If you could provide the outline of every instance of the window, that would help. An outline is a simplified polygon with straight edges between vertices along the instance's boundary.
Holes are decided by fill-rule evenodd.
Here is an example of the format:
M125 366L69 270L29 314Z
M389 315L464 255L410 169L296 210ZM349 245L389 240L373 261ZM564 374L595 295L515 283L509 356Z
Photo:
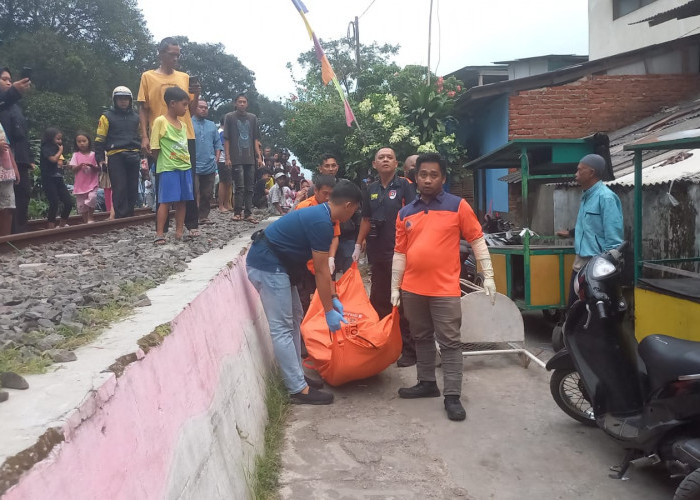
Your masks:
M613 20L626 15L656 1L657 0L613 0Z

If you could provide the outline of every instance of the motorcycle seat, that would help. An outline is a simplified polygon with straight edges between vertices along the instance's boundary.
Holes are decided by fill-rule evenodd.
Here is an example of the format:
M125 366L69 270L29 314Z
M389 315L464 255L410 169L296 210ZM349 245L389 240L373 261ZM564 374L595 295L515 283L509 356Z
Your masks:
M639 354L646 367L651 390L654 391L678 379L679 376L686 375L700 374L700 342L685 340L663 335L655 334L645 337L639 344Z

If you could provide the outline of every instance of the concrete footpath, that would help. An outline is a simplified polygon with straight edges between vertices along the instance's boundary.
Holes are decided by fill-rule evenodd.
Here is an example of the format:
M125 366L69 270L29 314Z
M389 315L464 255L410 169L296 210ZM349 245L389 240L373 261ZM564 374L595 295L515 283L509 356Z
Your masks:
M549 373L534 364L525 370L514 356L466 357L463 399L467 412L466 422L451 422L446 417L442 399L404 400L398 398L397 388L415 384L415 367L403 368L391 367L377 377L332 389L337 399L333 405L325 407L294 407L289 422L284 446L280 496L284 499L446 499L461 498L473 500L550 499L662 500L672 498L676 484L660 470L631 469L628 481L610 480L608 467L620 463L623 451L599 430L585 427L564 414L555 404L549 392ZM551 326L530 314L526 319L527 344L535 353L545 346ZM543 352L542 359L551 356L551 352Z

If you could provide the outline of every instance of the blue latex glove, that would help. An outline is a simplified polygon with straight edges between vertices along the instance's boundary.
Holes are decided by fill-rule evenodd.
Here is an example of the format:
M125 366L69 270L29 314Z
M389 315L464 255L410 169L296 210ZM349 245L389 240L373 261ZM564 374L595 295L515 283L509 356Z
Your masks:
M337 297L332 299L333 308L342 316L344 313L344 308L342 304Z
M333 309L325 313L325 317L329 328L332 333L338 331L341 327L340 323L342 322L348 324L347 320L339 312Z

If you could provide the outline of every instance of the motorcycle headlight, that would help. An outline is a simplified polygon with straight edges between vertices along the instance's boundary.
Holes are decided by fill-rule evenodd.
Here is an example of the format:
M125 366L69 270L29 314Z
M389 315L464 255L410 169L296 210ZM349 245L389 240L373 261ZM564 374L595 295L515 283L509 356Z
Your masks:
M603 258L596 258L591 264L591 268L590 273L592 279L598 280L603 279L613 274L616 270L616 266L607 260Z

